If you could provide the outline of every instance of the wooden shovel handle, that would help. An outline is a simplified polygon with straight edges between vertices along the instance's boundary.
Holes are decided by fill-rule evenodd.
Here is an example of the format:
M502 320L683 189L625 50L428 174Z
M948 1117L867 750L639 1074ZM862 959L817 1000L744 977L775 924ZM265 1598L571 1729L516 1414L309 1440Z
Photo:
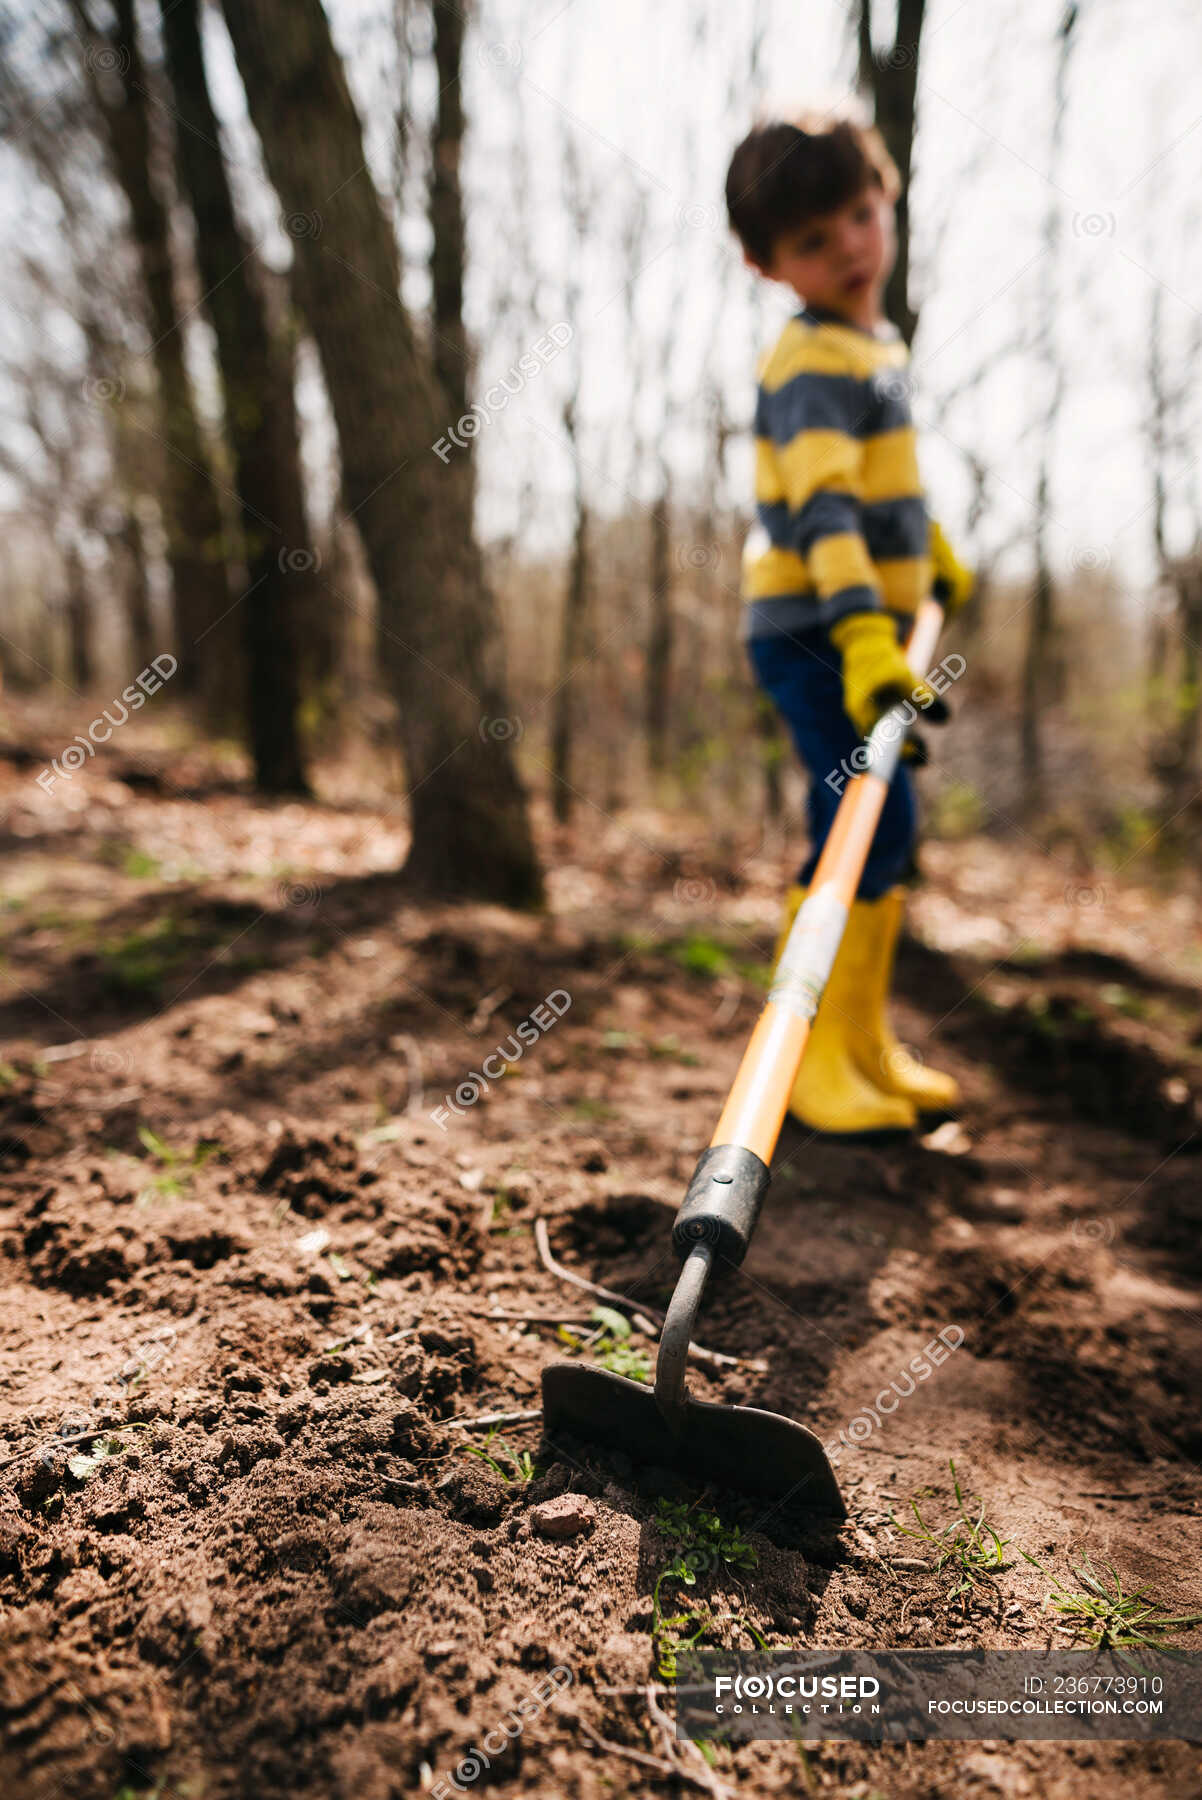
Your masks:
M804 902L792 926L769 997L749 1041L710 1146L736 1145L751 1151L767 1166L775 1149L793 1085L810 1033L811 1025L839 945L902 748L910 703L900 703L880 720L866 741L867 767L848 782ZM907 646L907 659L917 674L925 671L935 650L944 616L939 602L929 598L921 602Z

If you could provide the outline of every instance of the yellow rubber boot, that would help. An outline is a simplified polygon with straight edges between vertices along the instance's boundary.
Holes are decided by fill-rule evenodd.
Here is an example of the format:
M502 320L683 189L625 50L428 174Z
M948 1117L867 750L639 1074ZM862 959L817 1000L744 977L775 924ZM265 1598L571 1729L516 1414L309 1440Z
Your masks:
M961 1096L954 1077L930 1068L913 1056L896 1038L888 1021L888 1002L899 935L906 901L906 890L899 885L875 901L855 901L838 961L847 956L849 984L847 1006L855 1026L851 1039L852 1057L861 1073L875 1085L912 1103L920 1113L943 1113L957 1110Z
M790 1098L788 1113L810 1129L832 1134L852 1134L913 1129L917 1121L916 1109L907 1099L876 1082L854 1057L855 1039L865 1034L855 1015L854 982L863 976L862 959L845 960L846 933L812 1027ZM805 894L805 888L796 885L788 891L784 920L776 949L777 962Z

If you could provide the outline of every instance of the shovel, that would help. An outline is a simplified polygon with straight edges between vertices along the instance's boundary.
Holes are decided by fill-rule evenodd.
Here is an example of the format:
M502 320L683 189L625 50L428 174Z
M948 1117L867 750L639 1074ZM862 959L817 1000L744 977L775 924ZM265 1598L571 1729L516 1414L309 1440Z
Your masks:
M661 1334L654 1389L598 1367L562 1362L547 1366L541 1379L545 1436L551 1443L558 1432L620 1450L640 1462L671 1468L782 1503L787 1499L839 1518L847 1512L821 1439L784 1415L752 1407L701 1402L690 1396L685 1385L688 1350L705 1287L715 1264L740 1265L747 1251L770 1180L769 1167L813 1020L832 968L913 710L901 701L880 719L863 745L863 771L850 778L807 894L788 935L765 1007L757 1021L709 1148L701 1156L674 1224L673 1244L683 1263ZM912 669L925 669L933 655L943 620L940 603L928 597L919 607L906 652Z

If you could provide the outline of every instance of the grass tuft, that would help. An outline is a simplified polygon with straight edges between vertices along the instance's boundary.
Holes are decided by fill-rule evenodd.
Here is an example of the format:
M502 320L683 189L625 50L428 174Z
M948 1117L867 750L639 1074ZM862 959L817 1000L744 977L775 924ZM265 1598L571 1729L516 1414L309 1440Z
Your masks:
M955 1468L954 1459L949 1459L956 1506L955 1515L936 1530L923 1517L918 1504L921 1493L913 1497L910 1504L917 1524L913 1527L903 1525L891 1511L890 1520L899 1532L920 1542L936 1552L936 1573L952 1566L960 1578L952 1591L953 1598L967 1594L979 1583L1011 1566L1005 1558L1005 1550L1011 1540L1003 1537L985 1518L985 1502L981 1499L975 1514L969 1511Z
M1045 1607L1049 1606L1065 1621L1056 1627L1095 1648L1122 1648L1155 1647L1169 1631L1191 1629L1202 1622L1202 1614L1169 1615L1162 1604L1143 1590L1125 1593L1122 1581L1113 1565L1107 1565L1109 1581L1100 1576L1084 1553L1075 1568L1070 1562L1070 1572L1081 1585L1078 1592L1065 1587L1025 1550L1022 1557L1051 1582L1053 1591L1045 1598Z
M515 1450L499 1433L499 1427L494 1426L486 1435L482 1444L464 1444L459 1447L463 1453L474 1456L481 1460L502 1480L508 1483L515 1479L525 1485L544 1472L528 1450Z

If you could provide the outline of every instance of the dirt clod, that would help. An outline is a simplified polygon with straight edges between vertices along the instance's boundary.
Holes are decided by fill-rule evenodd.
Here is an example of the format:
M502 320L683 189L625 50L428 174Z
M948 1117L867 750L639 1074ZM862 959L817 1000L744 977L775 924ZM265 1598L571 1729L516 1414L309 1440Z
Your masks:
M540 1536L553 1539L567 1539L593 1531L597 1516L596 1510L591 1501L582 1495L566 1493L542 1502L532 1509L530 1516L533 1529Z

